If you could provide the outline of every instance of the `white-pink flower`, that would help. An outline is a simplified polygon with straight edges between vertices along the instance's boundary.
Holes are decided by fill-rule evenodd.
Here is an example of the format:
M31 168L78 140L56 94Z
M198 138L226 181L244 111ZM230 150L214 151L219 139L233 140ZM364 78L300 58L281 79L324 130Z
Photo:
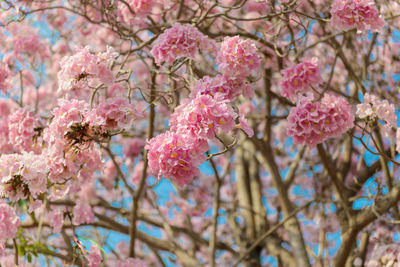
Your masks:
M331 11L332 18L331 23L335 28L342 30L347 30L355 26L356 26L359 31L363 31L366 29L370 29L375 32L379 31L384 25L384 20L381 18L373 0L334 0Z
M208 149L208 145L206 141L202 139L193 138L183 134L168 131L149 140L145 148L148 149L149 171L155 176L159 178L168 178L177 183L182 188L196 176L200 175L200 171L197 167L206 160L204 154Z
M219 69L224 75L235 78L238 77L245 77L249 75L253 70L257 70L261 63L255 44L250 40L244 40L237 36L232 37L225 37L217 56L217 60L219 67Z
M160 65L165 61L169 66L176 60L180 58L189 58L194 59L195 56L199 49L205 51L215 50L215 42L202 33L196 28L188 24L174 23L171 28L167 29L157 38L156 42L151 51L156 63Z
M199 138L214 139L216 134L220 131L227 133L235 128L235 120L238 116L230 105L229 105L227 100L223 101L217 101L209 95L200 95L190 101L185 102L176 108L170 119L170 126L171 130L182 134L186 134L194 138Z
M352 113L351 108L347 101L341 97L328 94L325 94L321 100L317 102L313 102L311 98L302 97L299 101L296 107L292 108L288 117L287 134L293 137L295 144L306 144L313 147L329 138L340 136L354 125L354 116Z

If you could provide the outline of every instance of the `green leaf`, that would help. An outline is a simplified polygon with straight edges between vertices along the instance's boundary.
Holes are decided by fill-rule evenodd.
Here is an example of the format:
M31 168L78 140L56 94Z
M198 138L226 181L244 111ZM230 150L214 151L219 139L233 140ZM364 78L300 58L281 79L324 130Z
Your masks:
M18 255L22 257L23 256L25 251L23 247L21 247L18 243L17 246Z
M30 254L28 254L27 257L28 262L31 263L32 261L32 255Z

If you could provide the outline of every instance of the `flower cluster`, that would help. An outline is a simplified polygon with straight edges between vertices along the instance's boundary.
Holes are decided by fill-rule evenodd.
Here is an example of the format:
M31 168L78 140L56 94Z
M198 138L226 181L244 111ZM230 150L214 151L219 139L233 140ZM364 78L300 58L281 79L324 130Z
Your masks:
M121 267L129 267L133 266L138 267L146 267L148 266L146 262L142 260L133 258L129 258L124 260L123 260L118 263L118 266Z
M89 46L85 47L77 50L75 54L71 56L66 56L62 58L60 64L61 68L58 73L59 87L59 91L69 91L75 89L82 89L90 81L88 80L96 79L108 86L114 82L114 76L109 66L113 59L117 57L117 54L112 47L107 47L107 52L95 54L91 52Z
M321 101L317 102L312 102L312 99L307 97L300 98L300 99L296 107L292 108L288 117L288 123L287 134L293 137L296 144L306 144L311 147L313 147L331 137L338 137L352 127L353 127L354 117L351 111L351 107L343 98L328 94L325 94Z
M11 84L9 80L11 75L11 73L6 64L2 63L0 63L0 89L3 93L7 93L11 87Z
M86 180L91 179L92 174L96 171L100 170L102 164L99 152L95 145L95 140L101 140L112 136L111 130L117 130L130 127L137 114L134 105L130 104L128 100L124 98L112 98L100 102L99 105L91 109L86 102L78 100L69 100L63 99L59 100L59 106L53 109L52 113L53 118L48 127L44 130L43 139L47 145L45 153L47 156L47 163L50 169L49 179L53 182L57 183L72 176Z
M72 100L60 99L57 107L52 110L53 119L50 124L48 128L45 129L44 136L45 141L51 144L55 142L59 139L63 139L65 135L66 136L72 125L82 123L85 116L89 111L89 106L86 102L77 100Z
M395 105L391 104L386 100L380 100L377 96L366 93L364 96L364 103L358 104L356 113L360 118L368 121L372 121L379 120L384 122L382 129L385 135L390 137L393 136L392 132L392 128L397 125L397 116L395 112Z
M48 146L45 152L47 156L47 163L50 169L49 179L53 182L58 182L69 177L73 176L74 173L78 173L77 177L87 177L92 173L100 168L101 162L99 154L93 147L88 124L83 121L89 111L89 107L84 101L73 100L69 101L63 99L59 101L59 106L53 109L53 119L48 128L45 129L43 139L47 142Z
M37 138L40 132L39 118L34 114L27 109L19 109L13 113L9 117L9 138L13 145L15 150L20 152L23 151L33 151L38 154L41 152L41 148L38 142Z
M91 244L90 250L88 254L88 266L91 267L100 267L101 265L100 266L102 259L101 251L98 246L93 244L92 246Z
M143 16L144 16L150 13L152 9L154 2L153 0L129 0L127 2L130 8L134 11L136 15Z
M298 98L298 94L307 92L311 90L310 86L314 86L318 85L321 81L321 76L320 71L318 65L318 58L313 58L310 60L304 60L300 63L292 66L281 71L283 78L281 84L282 92L281 90L281 95L293 101L294 101Z
M261 63L255 44L250 40L244 40L237 36L232 37L225 37L223 42L221 43L221 47L217 56L217 60L219 67L220 71L224 74L228 76L239 77L245 77L249 75L252 71L258 69Z
M62 211L58 210L54 210L49 214L48 219L49 223L52 228L54 233L58 233L61 232L63 224L64 219L64 215Z
M157 136L149 141L148 142L145 148L149 150L148 155L150 172L159 178L163 177L172 179L172 180L182 187L189 182L192 178L200 173L197 167L206 160L205 156L203 155L208 149L208 143L203 139L190 138L189 136L168 131Z
M201 33L198 29L188 24L183 25L179 23L174 23L172 27L166 30L157 38L156 43L153 47L151 51L156 63L160 65L165 61L169 66L176 60L180 58L194 58L196 54L199 49L204 51L215 50L215 43L205 35Z
M182 134L186 134L193 138L213 139L220 129L223 133L227 133L235 128L235 120L237 116L232 107L225 101L217 101L209 95L200 95L192 100L184 103L177 107L175 111L171 116L170 121L170 129Z
M36 155L32 153L23 152L22 154L13 154L1 155L0 160L0 195L8 198L12 201L16 201L22 199L26 199L30 197L37 200L38 195L47 191L46 185L47 181L47 165L42 155Z
M366 29L370 29L375 32L379 31L384 25L384 20L381 18L373 0L335 0L332 7L331 12L332 17L331 24L335 27L340 30L347 30L355 26L356 26L359 31L363 31Z
M128 0L126 1L118 3L118 15L121 21L131 27L139 25L143 25L143 27L147 27L144 21L147 16L152 15L152 11L155 7L158 1L150 0Z
M24 34L14 39L13 53L18 59L20 53L25 53L29 55L39 55L42 61L50 56L49 50L45 44L41 42L40 37L39 35L35 34Z
M125 128L131 126L132 122L135 118L139 116L139 112L136 110L134 105L130 103L126 98L118 97L120 98L111 98L101 102L97 107L87 114L85 121L91 125L98 126L105 130L114 130L118 128Z
M14 209L6 203L4 201L0 200L0 248L6 239L14 238L16 234L19 224L20 220L18 216L16 214Z
M90 223L94 222L94 214L91 207L88 203L83 202L82 200L78 199L74 208L74 213L73 211L74 216L72 221L74 225L79 225L85 223Z
M170 128L171 130L154 138L149 141L145 148L149 150L148 159L151 173L159 177L169 178L182 187L190 181L195 176L199 174L198 166L206 159L203 154L208 150L208 146L207 139L214 139L218 132L227 133L239 127L251 137L254 133L247 121L242 114L240 117L229 104L229 99L222 100L214 99L209 93L201 94L200 90L195 98L186 100L179 106L175 110L170 119ZM239 124L235 125L238 118ZM137 175L132 179L137 179Z
M219 100L228 100L232 101L241 95L245 96L247 98L251 98L253 95L253 91L249 84L245 82L243 78L231 78L227 76L223 75L219 75L212 77L206 76L196 82L192 91L191 90L190 98L193 99L199 95L209 95Z
M17 106L10 102L5 99L0 98L0 153L3 154L8 154L13 152L13 146L11 141L10 143L9 134L9 116L16 108L17 110Z

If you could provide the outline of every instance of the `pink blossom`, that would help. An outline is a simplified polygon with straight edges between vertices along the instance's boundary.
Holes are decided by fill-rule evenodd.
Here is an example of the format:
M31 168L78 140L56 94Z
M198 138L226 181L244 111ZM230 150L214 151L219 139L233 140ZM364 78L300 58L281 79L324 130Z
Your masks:
M351 111L351 107L343 98L328 94L325 94L320 102L312 102L310 98L301 98L296 107L292 108L288 117L288 122L287 135L294 137L294 144L306 144L312 147L332 137L337 137L341 135L353 126L354 116Z
M8 117L1 117L0 120L0 153L4 154L8 154L13 152L13 148L12 144L9 139L9 132L8 121Z
M54 108L52 112L53 116L54 116L48 128L45 129L44 134L44 140L49 143L54 143L58 139L63 139L64 137L70 129L71 126L78 123L82 123L84 118L88 112L89 106L86 102L77 100L70 100L60 99L59 102L58 107Z
M146 16L153 15L151 14L157 3L157 1L151 0L128 0L122 4L122 2L118 4L119 14L120 20L131 27L137 26L146 27L145 20Z
M380 100L377 96L366 93L364 96L364 103L358 104L357 106L357 110L356 114L362 119L369 120L373 121L377 119L381 120L384 124L382 128L384 133L386 137L393 137L392 127L396 127L397 123L397 116L395 112L395 106L387 101L389 100Z
M139 161L134 168L133 173L132 171L131 182L136 186L138 186L139 185L143 170L144 165L143 161Z
M133 119L138 117L139 115L138 111L136 111L135 106L129 102L126 98L118 97L120 98L115 98L107 99L103 101L94 109L87 114L85 121L91 125L101 127L102 130L114 130L120 128L128 128L132 126Z
M146 262L142 260L133 258L127 258L129 259L122 260L118 262L117 267L146 267L148 266Z
M201 95L189 101L185 102L176 108L170 119L170 127L172 131L176 131L179 133L187 134L193 138L202 138L213 139L220 129L223 133L227 133L235 128L235 120L237 116L232 107L228 105L227 101L216 101L209 95Z
M248 115L253 113L256 112L256 107L253 102L249 101L248 101L239 105L238 110L239 110L239 114Z
M88 263L89 267L100 267L100 265L102 260L101 251L96 245L92 245L90 248L90 250L88 256Z
M400 128L398 128L396 132L396 150L399 154L400 152Z
M25 34L15 38L13 42L14 43L13 50L13 54L18 58L20 53L25 53L33 57L38 54L42 61L43 60L49 57L50 53L48 48L45 44L40 41L40 39L39 35L35 34L29 34L25 35Z
M66 166L66 160L63 153L64 153L64 143L59 140L55 143L47 148L43 151L43 154L46 155L46 162L49 169L49 180L54 183L61 182L71 176L72 176L72 174L68 169Z
M215 43L205 35L201 33L198 29L188 24L183 25L179 23L174 23L171 28L166 30L157 38L156 43L152 48L151 52L157 64L160 65L165 62L170 65L176 60L182 58L189 58L194 59L196 54L199 49L206 51L211 50L215 50Z
M207 158L202 154L208 150L208 143L204 140L191 138L188 136L168 131L149 140L145 148L148 150L149 170L152 174L160 179L161 177L168 178L177 183L182 188L196 176L200 175L200 171L196 168Z
M127 2L130 7L135 13L135 15L140 16L145 16L150 13L152 8L154 4L154 1L152 0L128 0ZM130 14L130 16L135 16L132 14Z
M139 138L135 138L131 139L128 139L125 143L124 141L123 150L124 156L129 159L132 160L138 156L141 152L145 144L145 142L143 139Z
M4 93L8 93L8 92L12 85L10 84L11 73L7 65L1 62L0 65L0 90Z
M86 223L93 223L94 221L94 214L91 207L88 203L85 203L79 199L78 199L74 208L74 213L73 211L74 216L72 221L74 225L80 225Z
M103 53L92 53L89 46L85 47L77 50L75 54L71 56L67 56L63 57L60 63L61 68L58 73L59 85L59 91L70 91L74 89L83 89L86 84L91 80L96 78L107 86L112 84L114 81L114 77L112 72L109 68L109 66L112 61L117 55L113 49L107 46L107 51Z
M237 36L232 37L225 37L217 56L217 60L219 67L219 69L224 75L236 77L243 77L247 76L254 70L258 69L261 63L255 44L250 40L244 40Z
M27 109L19 109L13 113L9 117L9 138L13 145L15 150L20 151L33 151L36 153L40 153L41 150L40 145L41 145L38 141L40 125L39 124L39 118Z
M115 180L118 175L118 173L114 163L112 160L109 160L105 163L103 173L104 174L101 179L101 180L103 184L106 189L112 189ZM117 163L120 167L122 164L122 160L120 157L116 157L116 159L115 159Z
M231 78L227 76L222 75L218 75L213 77L206 76L196 82L195 86L190 95L191 100L192 99L199 95L210 95L216 99L223 100L227 100L234 101L238 96L242 95L247 98L251 98L254 93L251 87L241 78Z
M61 230L63 225L64 215L62 211L58 210L52 210L48 217L48 221L53 230L54 233L59 233Z
M321 81L321 76L320 71L318 65L318 58L314 58L311 60L304 60L300 63L292 66L281 71L283 78L281 84L282 92L281 90L281 95L293 101L297 99L299 94L308 92L312 90L311 86L317 86Z
M46 192L47 172L48 169L42 155L36 155L31 152L29 153L24 152L21 154L16 154L0 155L0 194L8 198L12 201L16 201L20 199L25 199L30 196L35 199L42 193Z
M242 115L240 115L239 118L239 125L237 127L243 130L248 136L248 137L252 137L254 134L254 132L246 118Z
M15 237L20 221L19 217L16 214L14 209L2 200L0 200L0 243L3 243L6 239L10 239Z
M48 145L46 150L44 151L50 171L49 178L51 181L58 182L66 178L72 174L76 177L84 180L91 179L94 172L100 170L102 165L99 150L94 148L91 134L95 134L90 126L84 121L89 111L89 107L84 101L72 100L65 100L63 99L59 101L59 106L53 109L53 119L49 125L44 131L43 138Z
M331 13L332 17L331 24L335 27L340 30L348 30L354 26L356 26L359 31L363 31L366 29L370 29L375 32L378 32L384 25L384 20L380 16L378 11L373 0L335 0L332 6Z

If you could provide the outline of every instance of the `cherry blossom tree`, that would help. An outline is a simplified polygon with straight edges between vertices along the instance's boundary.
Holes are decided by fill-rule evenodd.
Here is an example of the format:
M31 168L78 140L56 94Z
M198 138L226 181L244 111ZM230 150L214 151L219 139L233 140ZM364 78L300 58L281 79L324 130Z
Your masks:
M115 266L119 267L170 266L336 266L400 266L400 180L400 129L397 118L400 101L400 2L395 0L93 0L1 0L0 9L0 266Z

